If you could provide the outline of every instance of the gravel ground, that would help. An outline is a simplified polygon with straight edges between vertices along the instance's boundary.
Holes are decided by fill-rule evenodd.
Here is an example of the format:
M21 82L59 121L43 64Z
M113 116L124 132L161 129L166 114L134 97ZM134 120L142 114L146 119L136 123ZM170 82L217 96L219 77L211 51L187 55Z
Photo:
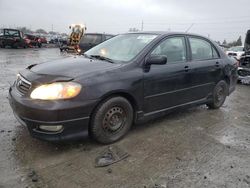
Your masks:
M174 112L159 119L135 126L125 138L114 145L128 152L130 156L124 160L105 168L95 168L94 159L108 146L99 145L90 139L86 138L78 142L54 144L33 139L28 133L26 128L22 126L15 120L7 100L9 84L12 84L18 71L33 63L38 63L66 57L56 49L28 49L22 50L0 49L0 98L1 102L0 115L0 187L103 187L112 188L122 187L126 188L141 187L153 188L160 187L205 187L246 188L250 187L250 86L244 85L238 85L236 91L228 98L222 108L218 110L210 110L203 106Z

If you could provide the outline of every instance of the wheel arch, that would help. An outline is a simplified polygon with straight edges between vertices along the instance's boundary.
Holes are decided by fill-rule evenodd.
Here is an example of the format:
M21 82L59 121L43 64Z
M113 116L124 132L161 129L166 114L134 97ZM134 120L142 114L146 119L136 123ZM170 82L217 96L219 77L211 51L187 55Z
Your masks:
M113 91L106 94L101 97L99 101L95 106L91 112L90 116L89 131L90 129L91 124L93 116L93 115L100 104L101 104L105 101L111 98L120 96L121 97L122 97L128 100L131 105L133 109L133 115L134 113L133 122L134 122L136 118L136 113L139 109L139 107L138 103L133 95L125 91L119 90L117 91Z
M228 88L227 86L227 95L229 95L230 81L230 80L229 76L225 76L224 79L227 84Z

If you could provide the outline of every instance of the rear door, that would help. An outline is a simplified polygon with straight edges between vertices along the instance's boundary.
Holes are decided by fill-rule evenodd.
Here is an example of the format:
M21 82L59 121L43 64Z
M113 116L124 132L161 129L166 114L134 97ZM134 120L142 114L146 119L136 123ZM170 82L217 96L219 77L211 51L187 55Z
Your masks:
M204 99L210 95L212 94L213 89L215 85L221 78L223 74L222 69L222 63L223 63L215 46L208 40L204 38L200 37L193 36L189 36L188 38L191 56L190 67L192 67L192 73L189 78L190 80L193 84L192 96L195 97L193 100L197 100Z

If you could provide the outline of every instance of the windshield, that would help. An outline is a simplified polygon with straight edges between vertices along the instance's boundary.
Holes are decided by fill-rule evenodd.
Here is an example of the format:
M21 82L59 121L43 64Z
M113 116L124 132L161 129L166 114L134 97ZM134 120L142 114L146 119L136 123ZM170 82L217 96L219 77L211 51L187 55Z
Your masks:
M95 47L86 52L85 54L89 56L103 56L108 58L114 61L118 61L125 62L129 61L136 57L146 45L150 43L151 41L157 37L157 35L149 34L141 34L137 33L139 34L127 34L119 35L106 41Z
M6 30L5 29L4 34L8 36L19 37L19 31L17 30Z
M102 36L101 35L89 34L85 34L82 38L80 43L83 44L97 44L101 43L102 39Z
M229 51L235 51L236 52L243 51L243 47L239 46L237 47L233 47L229 48Z

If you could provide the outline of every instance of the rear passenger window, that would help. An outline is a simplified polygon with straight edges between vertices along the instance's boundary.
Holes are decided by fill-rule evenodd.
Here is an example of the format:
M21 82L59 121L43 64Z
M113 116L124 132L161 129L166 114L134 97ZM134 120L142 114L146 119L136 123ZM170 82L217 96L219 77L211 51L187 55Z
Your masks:
M192 54L192 59L195 60L205 60L217 58L219 57L218 53L210 43L205 40L197 38L189 38Z
M185 38L183 37L174 37L166 39L162 42L155 48L151 54L152 55L163 55L167 57L167 62L169 63L182 62L186 61L186 51Z

